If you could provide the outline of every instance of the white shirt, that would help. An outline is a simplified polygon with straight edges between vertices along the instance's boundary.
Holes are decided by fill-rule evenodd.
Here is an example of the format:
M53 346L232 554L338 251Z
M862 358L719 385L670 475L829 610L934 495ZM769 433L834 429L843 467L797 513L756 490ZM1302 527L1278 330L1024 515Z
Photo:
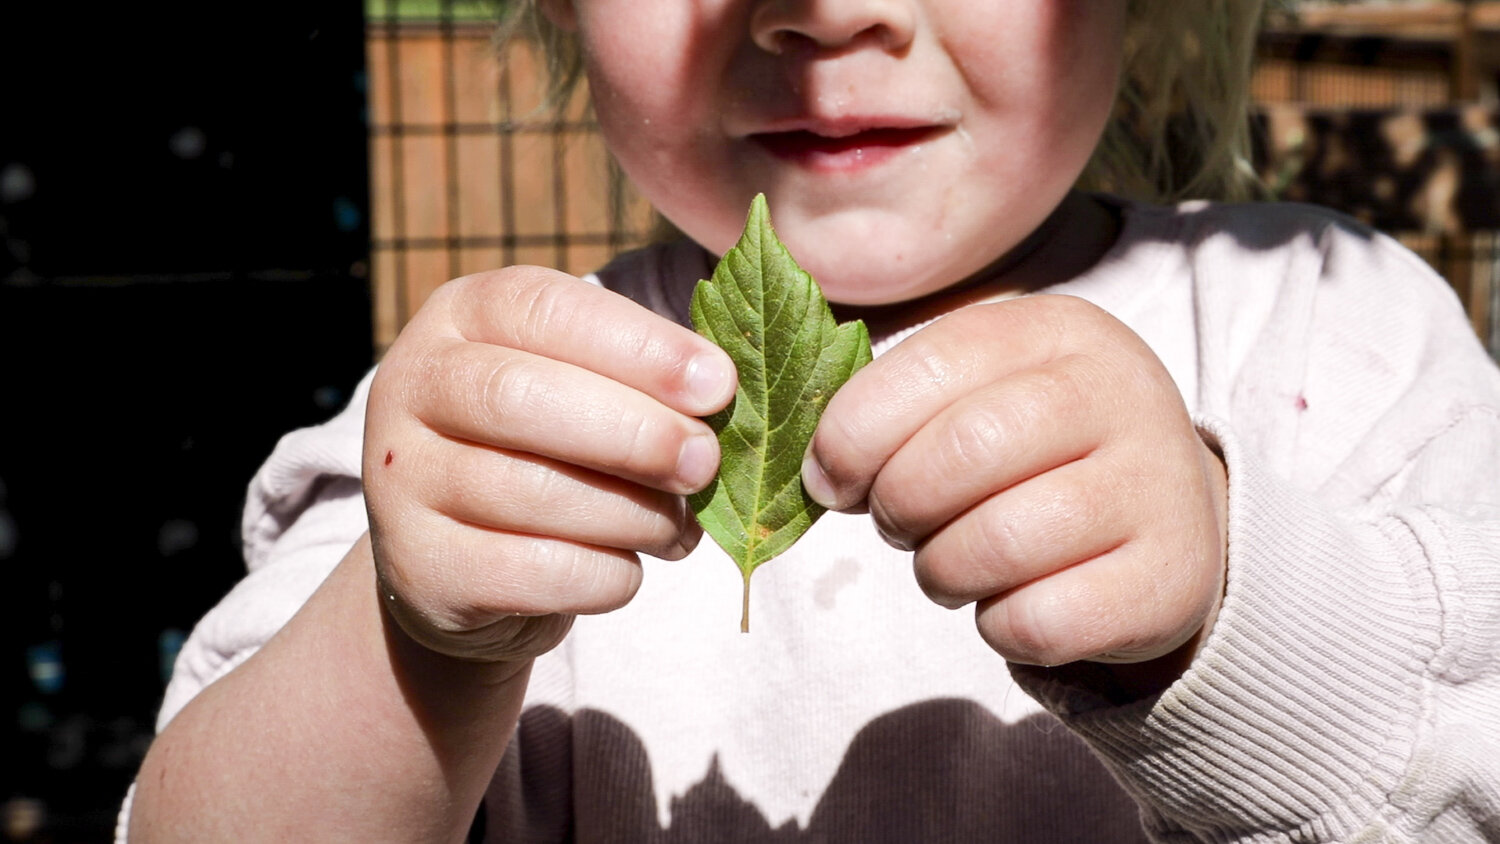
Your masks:
M1010 669L974 632L971 613L940 610L916 588L909 556L884 545L864 517L828 514L792 549L754 574L751 634L738 633L740 573L709 539L684 561L647 560L643 588L623 610L579 619L561 647L537 661L520 730L485 799L487 840L666 841L1123 841L1184 836L1243 841L1482 841L1500 834L1500 373L1480 348L1451 290L1414 254L1342 217L1301 205L1187 205L1172 209L1121 202L1122 235L1104 259L1084 276L1046 291L1085 297L1140 333L1168 368L1205 436L1224 449L1230 485L1228 590L1213 632L1191 669L1160 697L1116 707L1089 688L1087 670ZM244 524L249 575L196 628L181 653L158 723L163 726L196 692L244 660L297 610L367 526L357 481L366 380L349 408L326 425L288 434L252 482ZM682 320L691 284L711 269L701 249L678 243L627 255L600 271L597 281ZM875 337L877 354L900 340Z

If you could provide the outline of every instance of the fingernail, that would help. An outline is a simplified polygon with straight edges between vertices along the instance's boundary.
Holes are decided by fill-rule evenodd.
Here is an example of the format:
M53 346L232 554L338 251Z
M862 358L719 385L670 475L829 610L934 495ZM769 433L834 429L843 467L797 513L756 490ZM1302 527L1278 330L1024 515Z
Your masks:
M690 491L695 491L703 488L711 481L717 472L719 459L717 441L712 433L691 435L684 443L680 451L675 474L680 483Z
M693 358L688 364L685 374L685 383L688 394L693 400L705 406L716 406L722 404L726 396L733 390L734 373L722 354L704 353Z
M804 488L815 502L828 509L834 509L837 502L836 494L832 485L822 467L810 452L805 455L801 470Z

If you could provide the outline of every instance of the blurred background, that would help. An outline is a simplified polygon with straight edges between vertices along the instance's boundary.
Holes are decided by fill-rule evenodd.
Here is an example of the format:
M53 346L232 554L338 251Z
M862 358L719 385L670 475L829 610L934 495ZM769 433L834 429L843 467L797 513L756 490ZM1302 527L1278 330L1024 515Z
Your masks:
M614 179L581 93L557 118L540 110L537 53L524 45L500 59L491 45L495 5L444 0L373 0L320 3L271 1L252 8L166 2L145 7L0 11L0 62L7 84L0 119L0 611L0 841L107 841L121 797L149 741L165 677L184 635L241 574L238 521L247 481L282 433L329 417L434 286L465 272L525 261L583 273L647 237L651 211ZM1278 198L1324 203L1357 216L1411 245L1454 285L1481 340L1500 357L1500 3L1316 3L1282 4L1259 41L1256 165Z

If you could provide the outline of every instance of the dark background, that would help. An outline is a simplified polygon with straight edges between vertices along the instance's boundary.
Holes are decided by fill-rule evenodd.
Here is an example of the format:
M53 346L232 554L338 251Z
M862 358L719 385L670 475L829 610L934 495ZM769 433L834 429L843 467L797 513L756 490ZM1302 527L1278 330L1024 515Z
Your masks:
M169 1L146 5L0 3L0 462L0 841L108 841L121 797L147 745L170 661L193 624L242 574L237 524L247 481L283 432L330 416L371 363L369 165L389 222L373 238L395 327L406 317L405 267L430 265L435 254L456 268L471 250L553 249L559 263L633 241L613 215L609 232L575 229L560 209L588 207L613 190L554 168L551 197L521 231L515 222L461 219L464 203L515 187L508 175L491 185L456 179L464 143L490 144L509 174L520 165L514 151L548 138L551 168L563 167L563 138L591 134L587 123L554 123L511 106L517 93L503 75L481 97L466 57L482 15L461 0L371 0L368 34L358 0L216 4ZM1257 101L1286 117L1263 137L1257 164L1281 197L1326 203L1402 236L1454 284L1492 353L1500 358L1500 146L1500 2L1448 6L1441 26L1423 4L1349 4L1276 23L1261 38ZM366 126L365 35L372 47L376 126ZM1395 156L1392 137L1422 150L1414 159ZM1456 170L1462 185L1450 198L1439 189ZM505 119L465 123L488 108ZM367 161L369 142L384 153Z
M280 2L252 4L52 4L51 11L0 12L0 351L0 760L0 841L107 841L119 803L148 742L171 658L194 623L242 574L237 524L247 482L283 432L331 416L372 361L367 272L369 241L362 12L359 3Z

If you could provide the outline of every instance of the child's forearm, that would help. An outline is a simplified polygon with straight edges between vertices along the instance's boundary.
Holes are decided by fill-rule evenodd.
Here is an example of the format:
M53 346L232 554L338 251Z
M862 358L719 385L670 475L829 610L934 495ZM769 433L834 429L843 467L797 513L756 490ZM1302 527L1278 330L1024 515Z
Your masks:
M462 840L517 721L530 665L480 665L443 657L414 644L383 612L377 594L368 537L361 539L302 610L256 656L208 688L178 714L155 741L138 776L131 820L131 841L186 840Z

